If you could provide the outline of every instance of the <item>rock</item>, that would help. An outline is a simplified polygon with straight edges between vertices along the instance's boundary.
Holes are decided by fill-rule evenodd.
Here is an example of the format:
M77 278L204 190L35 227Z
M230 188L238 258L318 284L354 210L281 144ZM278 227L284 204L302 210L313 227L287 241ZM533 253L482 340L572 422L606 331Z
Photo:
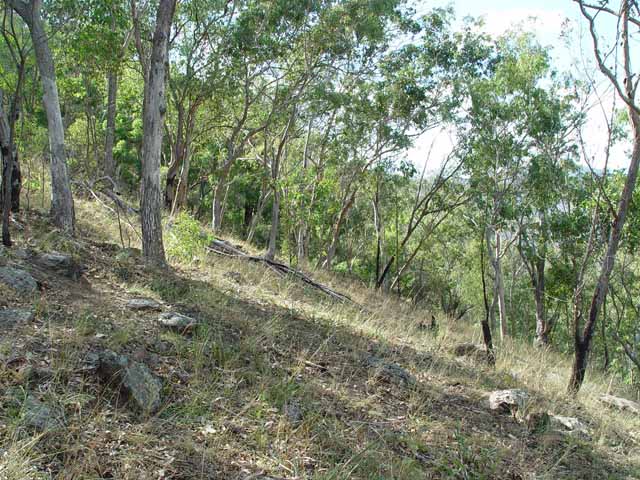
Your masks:
M34 312L32 310L22 309L15 309L12 308L8 309L0 310L0 331L7 330L12 328L18 324L24 324L29 322L33 320L35 316Z
M294 401L290 401L285 403L283 407L283 412L284 414L292 424L299 424L303 419L303 413L301 408L298 402Z
M119 381L121 388L144 414L149 414L154 412L160 407L162 383L161 379L152 373L145 364L133 361L123 355L119 355L111 351L104 351L99 356L98 373L108 382Z
M569 433L574 434L588 438L589 436L589 430L586 424L574 417L567 417L550 414L550 421L551 425L558 430Z
M152 299L142 298L135 298L128 300L127 305L126 303L127 308L134 310L161 310L162 307L160 303Z
M227 279L239 285L245 284L246 282L243 276L238 272L232 271L228 271L230 272L226 272L223 276Z
M372 355L367 358L366 362L368 366L376 370L376 376L377 376L391 383L409 385L414 385L416 381L412 374L402 367L395 363L385 361L378 357Z
M59 428L63 426L63 415L61 410L41 401L32 395L28 393L22 406L22 420L25 426L42 432Z
M85 270L85 268L76 262L71 255L62 254L57 252L53 252L49 253L42 253L37 255L34 260L37 265L45 269L50 270L75 280L79 279L82 274Z
M165 328L183 333L193 330L198 324L196 320L190 317L174 312L167 312L161 314L158 319L158 323Z
M622 411L627 411L636 415L640 415L640 404L633 401L627 399L606 394L601 396L599 400L604 403L611 407L614 407Z
M490 394L489 401L490 408L493 410L498 410L509 411L513 413L519 410L524 410L524 408L529 399L529 395L525 391L516 389L511 389L509 390L505 390L495 391Z
M487 352L482 345L478 345L471 343L463 343L458 345L457 345L452 349L452 353L457 357L471 356L475 357L478 356L483 355Z
M32 293L38 291L38 284L31 274L24 270L8 267L2 267L0 270L0 281L17 291L23 293Z

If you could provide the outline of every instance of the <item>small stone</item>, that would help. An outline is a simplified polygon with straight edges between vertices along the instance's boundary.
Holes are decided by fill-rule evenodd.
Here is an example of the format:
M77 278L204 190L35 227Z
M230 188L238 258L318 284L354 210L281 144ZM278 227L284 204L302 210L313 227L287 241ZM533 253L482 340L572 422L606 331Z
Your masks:
M158 323L165 328L183 333L193 330L198 324L196 320L190 317L174 312L167 312L161 314L158 319Z
M391 383L409 385L414 385L416 381L412 374L398 364L392 362L388 362L378 357L372 355L367 358L366 362L368 366L376 370L376 376L377 376Z
M153 374L146 365L138 362L132 361L127 357L123 355L119 355L111 351L105 351L100 354L98 372L109 382L115 380L119 382L121 388L144 414L149 414L154 412L160 407L161 399L162 382L160 378Z
M298 402L294 401L289 401L284 404L283 409L284 414L292 424L299 424L303 419L303 413L301 408Z
M601 402L606 404L611 407L614 407L622 411L626 411L640 416L640 405L636 402L627 399L606 394L601 396L600 399Z
M243 276L238 272L232 271L228 271L230 272L226 272L223 276L227 279L239 285L246 283L246 282Z
M23 293L32 293L38 291L38 284L31 274L24 270L8 267L0 268L0 281L17 291Z
M11 308L9 309L0 310L0 330L7 330L12 328L18 324L24 324L30 322L34 319L35 315L32 310L22 309L13 309Z
M59 428L63 426L63 416L60 409L47 404L41 401L29 393L24 400L22 407L22 420L26 426L42 432Z
M520 410L524 410L524 408L529 399L529 395L525 391L516 389L512 389L506 390L495 391L490 394L489 401L490 408L493 410L500 410L514 412Z
M128 300L127 305L126 303L127 308L134 310L161 310L162 307L160 303L152 299L144 298L135 298Z

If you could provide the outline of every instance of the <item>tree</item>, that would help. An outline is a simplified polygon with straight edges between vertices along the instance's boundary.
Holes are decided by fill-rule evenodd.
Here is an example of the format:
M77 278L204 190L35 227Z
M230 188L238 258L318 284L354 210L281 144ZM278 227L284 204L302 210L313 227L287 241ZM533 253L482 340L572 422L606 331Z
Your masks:
M162 143L163 119L166 112L166 81L170 30L177 0L160 0L157 11L151 53L149 61L143 61L139 26L136 33L139 52L144 68L144 84L142 163L141 196L141 215L143 256L147 264L162 267L166 267L162 227L162 199L160 185L160 167Z
M640 79L640 75L633 70L632 59L631 28L637 28L640 24L640 13L637 3L631 0L621 0L617 10L610 9L605 5L590 5L582 0L575 0L583 16L587 21L597 64L601 72L612 84L616 93L626 106L629 120L632 128L632 137L633 147L624 185L610 226L605 254L600 263L598 276L585 319L579 301L575 301L574 322L574 341L575 353L571 376L568 387L569 393L576 395L583 384L588 363L588 357L597 321L608 290L610 279L630 204L636 184L640 162L640 106L636 96ZM597 17L600 15L617 17L618 22L615 43L621 46L614 51L615 70L608 67L610 53L604 51L597 30ZM578 285L575 296L580 299L584 285Z
M53 57L49 46L48 37L41 14L42 0L6 0L22 19L28 27L30 31L37 64L40 72L43 91L43 101L48 125L49 143L51 158L51 212L54 225L58 227L65 232L73 235L75 228L75 213L66 160L64 127L61 112Z

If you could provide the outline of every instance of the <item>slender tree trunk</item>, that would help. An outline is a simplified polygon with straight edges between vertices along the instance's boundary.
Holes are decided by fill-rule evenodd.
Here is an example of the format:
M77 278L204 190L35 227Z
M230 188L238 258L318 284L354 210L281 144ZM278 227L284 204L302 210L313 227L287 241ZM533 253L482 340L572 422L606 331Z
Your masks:
M155 30L147 80L145 88L143 119L142 172L141 195L141 209L143 256L147 264L162 267L166 267L162 228L162 199L160 187L160 164L161 158L163 117L166 112L166 69L168 65L168 46L171 24L177 0L161 0L158 6Z
M118 186L117 170L113 152L115 141L116 106L118 86L118 74L114 71L110 71L107 76L107 88L108 92L107 109L107 118L105 136L105 147L104 172L105 176L110 177Z
M540 346L545 346L549 344L549 339L550 325L546 317L545 298L545 269L546 259L542 254L533 265L532 274L532 282L534 290L534 297L536 313L536 344Z
M273 192L273 197L272 210L270 234L269 239L268 248L265 256L267 259L274 260L277 246L277 239L280 220L279 214L280 208L280 193L279 188L275 185Z
M347 215L355 200L357 189L355 189L347 198L347 199L340 211L338 218L333 227L331 241L324 261L322 265L325 269L330 270L332 267L333 262L337 249L339 241L341 229Z
M494 271L494 283L495 301L497 302L498 308L500 334L503 341L507 336L506 311L505 304L504 283L501 265L501 241L499 233L489 226L486 230L487 251ZM491 244L491 237L493 236L495 240L495 248Z
M225 166L221 169L219 177L214 190L214 195L212 209L212 228L214 232L218 233L221 231L223 218L223 212L226 184L231 164L229 162L229 167Z
M489 307L485 275L484 242L485 234L481 235L480 250L481 275L483 294L483 299L485 314L483 317L481 324L483 335L483 339L487 355L487 363L492 366L495 365L495 354L492 341L492 337L490 323L490 313L491 309ZM491 250L489 246L488 248L489 252Z
M619 201L615 218L610 231L606 252L601 264L599 276L592 297L586 323L581 334L578 325L581 315L574 315L575 333L575 354L571 376L568 388L569 394L577 394L581 387L585 377L588 359L588 355L598 316L608 290L610 277L614 264L628 210L636 184L640 162L640 115L632 107L629 110L634 133L634 145L624 187Z
M8 2L28 26L30 31L37 64L40 72L43 94L43 103L47 119L51 159L51 173L52 187L51 212L53 223L66 233L73 235L75 228L75 218L74 207L67 167L64 134L64 127L61 113L53 59L41 14L42 0L32 0L28 2L21 0L8 0Z

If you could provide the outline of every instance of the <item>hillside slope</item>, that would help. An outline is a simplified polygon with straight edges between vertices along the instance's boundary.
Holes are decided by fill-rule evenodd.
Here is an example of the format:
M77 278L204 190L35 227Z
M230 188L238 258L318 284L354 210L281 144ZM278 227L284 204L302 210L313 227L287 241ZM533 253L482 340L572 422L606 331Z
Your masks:
M294 280L283 280L261 265L204 253L190 264L174 262L170 273L143 269L137 249L120 247L114 220L96 203L78 201L79 235L74 241L58 235L40 214L28 211L15 248L1 252L0 266L27 271L39 282L38 289L21 292L1 284L2 305L15 316L0 318L0 478L9 480L50 478L73 479L413 479L640 478L640 415L605 408L597 400L602 393L625 394L613 382L592 372L577 403L563 396L570 361L555 353L517 344L500 346L497 370L489 370L474 355L456 358L451 352L456 345L480 339L476 327L439 318L436 332L422 327L432 314L320 271L311 275L354 298L359 305L341 304ZM490 410L487 397L494 390L520 388L530 395L517 411ZM586 432L569 431L547 422L543 412L580 419ZM71 254L75 262L62 264L43 261L44 252ZM120 366L109 371L108 358ZM137 299L153 300L145 304L130 302Z

